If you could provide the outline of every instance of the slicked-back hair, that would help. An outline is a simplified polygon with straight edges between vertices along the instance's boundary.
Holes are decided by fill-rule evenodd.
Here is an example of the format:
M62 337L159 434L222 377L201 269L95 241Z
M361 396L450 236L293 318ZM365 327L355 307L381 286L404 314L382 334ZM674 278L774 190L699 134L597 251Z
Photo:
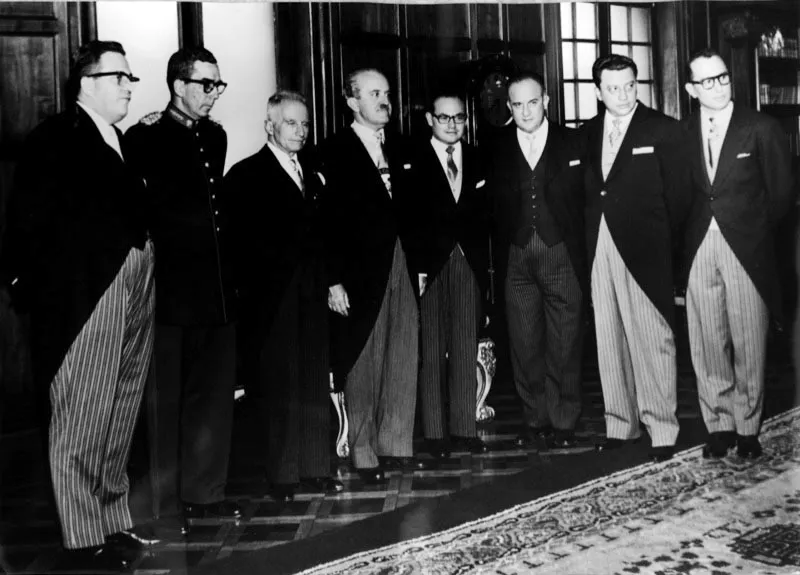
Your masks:
M174 93L173 83L176 79L185 78L189 78L192 74L195 62L203 62L213 64L217 64L217 60L210 51L202 47L192 47L190 48L181 48L170 56L167 66L167 82L170 94Z
M345 99L352 97L358 99L360 96L360 90L358 83L359 76L369 73L373 73L381 76L385 78L385 75L380 71L374 68L363 68L351 72L346 78L343 86Z
M628 68L632 69L635 78L638 78L638 68L634 61L629 57L617 54L611 54L607 56L599 58L595 61L592 67L592 76L595 85L599 88L601 84L601 78L602 72L606 70L615 71L623 70Z
M267 108L267 119L274 122L273 113L285 102L297 102L307 106L306 98L301 94L293 91L285 90L279 90L268 99Z
M98 67L103 54L111 52L126 55L122 45L118 42L114 41L107 41L93 40L83 45L78 49L73 58L73 63L69 73L66 85L66 93L69 101L73 102L77 101L80 90L80 83L82 78L96 71Z
M537 83L541 88L544 95L546 92L546 87L544 78L540 73L533 71L520 71L509 78L507 82L507 90L510 90L512 86L527 80L531 80Z
M435 103L441 99L455 99L460 101L466 110L466 101L464 95L456 90L447 89L443 89L435 92L428 102L428 110L432 115L435 111Z
M693 62L701 58L710 58L717 57L724 61L720 53L713 49L708 47L699 49L692 54L687 62L685 70L687 82L694 80L691 65Z

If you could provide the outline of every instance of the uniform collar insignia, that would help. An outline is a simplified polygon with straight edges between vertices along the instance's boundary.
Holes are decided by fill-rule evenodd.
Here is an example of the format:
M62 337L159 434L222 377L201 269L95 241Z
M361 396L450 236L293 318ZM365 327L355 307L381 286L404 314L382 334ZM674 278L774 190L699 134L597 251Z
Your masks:
M197 125L197 120L194 120L171 104L169 104L166 110L166 115L172 119L185 127L189 129L193 129Z

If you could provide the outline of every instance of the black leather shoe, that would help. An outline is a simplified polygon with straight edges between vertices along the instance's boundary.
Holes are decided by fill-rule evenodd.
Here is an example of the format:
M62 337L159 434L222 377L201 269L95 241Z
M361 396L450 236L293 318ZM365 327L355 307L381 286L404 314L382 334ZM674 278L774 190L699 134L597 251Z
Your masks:
M629 444L629 441L621 439L611 438L606 438L605 440L598 442L595 446L596 451L601 452L612 451L617 450Z
M578 447L578 442L573 430L555 430L553 434L546 438L546 443L549 449L568 449Z
M536 443L540 440L547 440L547 438L553 435L554 431L552 426L526 426L520 433L515 440L515 444L519 447L524 447L532 445Z
M674 453L674 446L659 446L657 447L652 447L649 451L648 456L651 461L656 463L665 461L669 460L673 457Z
M471 437L451 436L451 443L455 451L466 451L473 454L480 454L489 452L490 450L489 446L482 440L478 437Z
M153 545L157 544L161 541L156 535L152 527L145 525L134 526L128 529L106 536L106 544L118 548L138 550Z
M300 478L300 486L306 491L318 493L334 494L344 492L344 485L341 481L328 477L316 477L312 478Z
M377 484L385 482L386 479L383 470L378 467L374 468L365 468L357 469L356 471L361 479L365 484Z
M268 493L276 502L287 503L294 501L296 486L295 484L275 483L271 485Z
M188 519L217 518L230 518L239 519L242 514L240 506L236 502L222 500L222 501L206 504L184 503L184 516Z
M414 471L427 470L430 466L422 460L411 457L401 457L380 456L378 457L381 467L385 470Z
M118 572L129 572L133 561L108 545L72 550L65 550L58 559L57 569L62 570L76 572L107 571Z
M729 450L733 448L736 444L737 437L735 433L731 431L725 431L723 432L714 432L709 434L709 438L702 450L702 454L704 458L721 458L726 456Z
M760 443L756 435L748 436L737 435L737 455L742 458L749 459L756 459L762 455L763 451Z
M451 455L451 451L449 442L443 439L426 439L426 451L435 459L448 459Z

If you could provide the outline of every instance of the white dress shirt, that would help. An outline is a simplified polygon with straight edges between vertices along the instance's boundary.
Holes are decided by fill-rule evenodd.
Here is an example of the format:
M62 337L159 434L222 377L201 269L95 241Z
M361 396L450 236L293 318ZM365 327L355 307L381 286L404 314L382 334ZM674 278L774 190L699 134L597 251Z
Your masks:
M731 119L734 105L732 101L722 110L718 111L711 111L701 108L700 118L701 120L701 130L703 146L703 155L709 180L713 184L716 173L721 150ZM719 227L713 215L708 229L719 231ZM714 117L714 122L716 137L710 138L711 123L709 119ZM713 155L713 162L709 162L709 150Z
M451 145L454 147L453 154L453 160L458 171L455 181L450 182L451 191L457 203L459 199L462 185L463 164L462 155L463 155L461 141ZM448 173L447 160L448 156L447 149L451 144L444 143L432 136L431 145L439 160L445 175Z
M96 125L103 139L120 157L124 161L118 136L116 131L112 125L108 123L105 119L92 109L80 102L77 102L80 107L86 112Z
M281 166L296 184L301 191L303 191L303 175L302 168L296 154L289 154L275 145L268 140L267 145L280 164ZM295 170L292 164L292 160L296 162L297 169Z
M367 149L376 167L387 167L387 163L384 157L381 143L383 139L383 128L376 131L355 121L351 125L351 127Z
M621 144L624 139L633 116L638 106L638 101L627 115L619 117L613 115L606 110L604 117L604 122L602 154L602 171L604 179L606 179L615 160ZM612 144L610 140L610 135L614 130L613 121L619 119L619 128L620 134Z
M517 137L520 148L527 160L531 169L533 171L541 158L549 132L549 125L547 119L544 119L541 125L534 132L529 133L517 128Z

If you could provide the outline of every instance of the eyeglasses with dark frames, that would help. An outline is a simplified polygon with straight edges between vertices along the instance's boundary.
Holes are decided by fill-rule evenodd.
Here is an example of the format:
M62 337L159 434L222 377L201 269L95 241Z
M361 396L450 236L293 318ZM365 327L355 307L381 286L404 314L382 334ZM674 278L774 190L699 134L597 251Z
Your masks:
M439 124L446 125L452 120L455 124L462 124L466 122L468 116L464 113L460 113L455 115L439 114L433 116Z
M85 77L93 78L110 77L116 77L117 84L120 85L122 84L123 78L128 80L129 83L134 84L139 82L141 79L129 73L121 71L109 71L107 72L101 72L86 74Z
M202 85L205 94L210 94L215 88L220 96L223 94L227 86L226 82L219 81L215 81L210 79L197 79L181 78L182 81L186 83L192 83Z
M730 84L730 76L729 72L724 72L724 73L697 81L691 81L692 84L699 85L705 90L711 90L714 86L717 81L721 86L725 86Z

